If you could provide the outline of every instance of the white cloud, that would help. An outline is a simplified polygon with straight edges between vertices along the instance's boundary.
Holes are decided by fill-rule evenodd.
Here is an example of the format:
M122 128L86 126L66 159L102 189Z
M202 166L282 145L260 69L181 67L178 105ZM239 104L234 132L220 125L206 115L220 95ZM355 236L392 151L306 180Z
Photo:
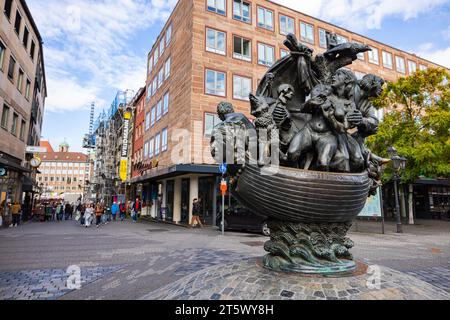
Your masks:
M429 11L446 3L450 3L450 0L429 0L425 1L421 0L367 0L363 1L359 0L326 0L309 1L287 0L272 0L272 1L295 9L318 18L329 21L352 30L360 32L367 29L380 29L384 18L391 16L396 16L406 20L417 17L418 15Z
M136 91L145 84L147 52L135 52L130 43L141 30L145 30L162 21L167 19L177 0L79 0L75 1L65 0L50 0L46 1L32 0L29 5L45 42L44 47L48 89L48 99L45 108L50 111L72 111L88 107L92 100L105 105L101 97L102 92L112 88L116 90L123 89L132 89ZM150 48L152 39L148 39L148 48Z
M442 30L442 34L446 40L450 40L450 25L448 28L443 31Z
M450 47L449 47L447 48L446 48L435 50L430 49L419 52L419 56L420 56L433 62L441 65L450 69Z

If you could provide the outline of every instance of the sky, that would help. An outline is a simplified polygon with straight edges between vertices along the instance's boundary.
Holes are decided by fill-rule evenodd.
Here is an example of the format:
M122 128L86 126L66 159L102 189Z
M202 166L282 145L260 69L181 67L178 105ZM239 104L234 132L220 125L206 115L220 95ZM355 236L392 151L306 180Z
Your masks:
M71 151L84 151L81 146L83 136L89 131L89 113L91 102L96 104L96 116L104 109L108 109L118 90L132 89L136 92L145 85L147 55L178 0L27 0L28 4L44 41L44 51L48 93L43 128L42 139L50 141L54 148L65 140L71 145ZM450 0L311 0L307 1L291 0L273 0L276 2L381 42L417 55L450 68Z

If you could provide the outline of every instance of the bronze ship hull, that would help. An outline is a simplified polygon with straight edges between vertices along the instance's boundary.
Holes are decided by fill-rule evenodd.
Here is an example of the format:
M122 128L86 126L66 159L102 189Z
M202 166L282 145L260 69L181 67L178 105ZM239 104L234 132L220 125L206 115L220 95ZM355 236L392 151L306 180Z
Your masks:
M268 175L263 173L261 168L255 165L246 165L239 177L236 188L231 193L244 205L258 214L274 219L283 221L313 223L334 223L351 222L364 208L368 195L371 182L366 172L359 174L322 172L280 167L275 174Z

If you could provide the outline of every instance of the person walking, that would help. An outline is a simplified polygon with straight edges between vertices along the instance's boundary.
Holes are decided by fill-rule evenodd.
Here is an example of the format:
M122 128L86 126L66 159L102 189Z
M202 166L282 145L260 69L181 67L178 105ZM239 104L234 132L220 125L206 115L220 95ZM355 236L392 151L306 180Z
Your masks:
M84 216L82 219L84 220L84 224L85 228L86 228L90 227L94 216L94 210L93 205L89 204L87 204L87 206L85 210L84 211Z
M133 223L136 223L139 217L140 217L141 209L141 203L139 199L137 197L132 206L132 215Z
M99 228L101 223L101 219L104 212L104 209L101 203L97 203L96 208L95 206L96 223L96 227Z
M120 217L122 222L123 222L126 216L127 207L126 202L122 203L119 203Z
M11 207L12 219L12 223L11 227L18 227L18 226L20 222L20 215L22 210L21 206L19 202L15 202Z
M196 197L193 202L193 209L192 216L193 214L191 226L189 227L193 227L197 225L200 225L201 228L203 228L203 225L200 219L200 203Z
M56 221L58 222L62 220L62 205L61 203L57 203L56 206L56 210L55 208L56 214Z
M112 206L111 205L111 210L112 220L115 221L116 221L116 217L118 213L119 214L120 209L119 208L119 204L118 206L117 202L114 202Z

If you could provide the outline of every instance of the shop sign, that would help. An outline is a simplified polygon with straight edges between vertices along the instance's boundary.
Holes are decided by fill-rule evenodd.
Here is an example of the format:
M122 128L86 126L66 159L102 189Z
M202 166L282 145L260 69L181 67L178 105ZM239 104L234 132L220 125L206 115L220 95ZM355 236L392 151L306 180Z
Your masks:
M375 196L372 196L368 198L365 206L361 213L357 216L362 217L382 217L381 207L380 194L380 188L378 188L378 189Z
M159 165L159 160L156 159L149 162L143 163L141 162L135 165L135 170L139 171L142 176L146 170L151 170L158 167Z
M124 117L123 135L122 144L122 149L120 165L120 177L123 182L127 181L128 155L128 144L129 128L131 116L131 112L125 112Z

